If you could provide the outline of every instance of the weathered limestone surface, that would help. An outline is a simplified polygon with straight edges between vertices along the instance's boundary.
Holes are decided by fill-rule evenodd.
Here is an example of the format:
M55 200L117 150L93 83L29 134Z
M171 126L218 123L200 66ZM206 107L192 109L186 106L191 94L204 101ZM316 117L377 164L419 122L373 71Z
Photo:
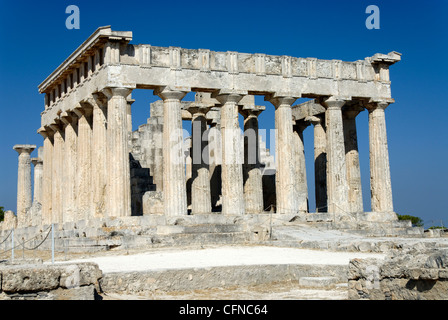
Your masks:
M48 131L38 131L44 138L44 142L43 146L44 148L43 179L43 183L42 187L43 191L42 206L42 224L47 224L52 222L52 185L51 183L52 179L52 173L53 151L53 135Z
M322 101L322 105L326 108L325 117L326 122L327 154L327 186L328 208L328 212L343 214L349 212L348 197L348 188L346 167L342 112L342 108L346 101L336 97L332 97Z
M442 249L422 250L416 249L412 249L407 252L400 252L393 254L385 260L367 259L355 259L350 261L348 274L349 286L349 299L392 300L448 300L448 249Z
M308 204L308 191L306 170L305 155L304 143L303 132L309 124L305 121L296 121L293 134L294 139L295 155L293 159L296 163L296 171L295 175L296 179L296 184L298 199L298 206L299 212L304 214L309 211Z
M94 300L99 289L99 283L102 278L102 272L95 263L79 263L77 264L44 265L40 264L8 265L0 266L0 278L2 279L0 290L0 300Z
M102 217L108 214L106 208L107 210L107 155L108 155L106 147L107 147L107 102L104 96L100 95L95 95L94 98L88 101L93 106L92 135L92 171L93 175L92 179L93 191L93 215L96 217Z
M343 124L345 147L345 151L348 187L348 199L350 212L363 212L363 204L362 191L360 167L359 158L357 137L356 122L355 118L361 110L352 108L351 109L343 111Z
M73 113L66 113L60 117L65 125L65 143L64 158L65 162L64 173L64 186L63 207L64 221L75 221L79 218L77 215L77 183L76 177L78 173L77 166L77 155L78 147L77 143L78 135L78 117Z
M220 124L222 140L222 163L221 167L222 187L222 214L227 215L240 215L244 214L244 194L242 164L242 143L241 132L238 120L238 103L244 96L236 92L230 93L222 92L214 97L222 104Z
M43 193L42 189L43 169L43 162L41 157L36 157L38 158L32 158L31 161L33 163L34 167L34 185L33 202L40 203L42 203ZM38 148L41 149L42 147Z
M387 103L376 103L369 105L369 131L370 169L371 175L370 179L371 183L371 201L372 211L381 212L393 212L392 192L391 185L390 169L385 118L385 110L388 105Z
M91 123L92 109L88 108L85 103L82 108L74 109L79 119L78 122L78 130L76 158L77 162L76 166L77 174L75 190L76 190L76 210L74 211L76 214L72 221L75 221L85 219L91 215L92 211L92 201L93 197L92 192L92 152L92 128Z
M294 142L291 106L297 98L290 97L276 97L269 100L276 107L275 116L275 128L277 133L276 152L277 161L276 174L276 209L278 213L287 214L298 213L298 195L296 185L296 168L297 164L294 157Z
M164 120L163 131L163 163L163 185L164 207L164 213L169 216L174 215L187 215L187 204L186 183L185 166L182 149L183 145L182 119L181 114L181 101L187 92L175 90L166 89L155 92L164 100L163 109Z
M324 114L319 116L310 116L305 119L309 121L313 124L314 128L314 163L315 185L316 212L327 212L328 208L327 201L327 155L326 148L327 150L325 121Z
M4 219L2 227L3 230L13 229L17 227L17 217L12 210L6 210L4 214Z
M207 125L206 114L209 108L208 106L199 106L191 107L188 109L192 115L192 145L190 155L192 163L191 166L191 204L192 214L211 213L211 201L209 162L209 157L206 153L207 142L205 138L205 133L207 129Z
M244 186L245 208L245 214L261 213L264 209L262 177L260 155L260 143L259 132L258 115L266 108L262 107L254 106L252 107L243 107L241 111L245 117L244 122L244 153L243 176Z
M107 163L108 181L107 188L108 200L107 211L110 216L131 216L131 210L130 172L129 159L128 133L127 120L127 98L132 90L124 87L117 88L110 88L102 92L108 97L107 108Z

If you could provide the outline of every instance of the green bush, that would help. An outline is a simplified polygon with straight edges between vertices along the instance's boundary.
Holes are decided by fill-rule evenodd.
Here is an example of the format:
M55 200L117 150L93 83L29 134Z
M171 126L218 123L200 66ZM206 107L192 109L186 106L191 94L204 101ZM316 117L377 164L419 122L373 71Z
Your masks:
M4 219L4 207L0 207L0 221L3 221Z
M422 219L419 217L408 215L403 215L397 214L398 219L401 220L410 220L413 226L418 227L423 227L424 224Z

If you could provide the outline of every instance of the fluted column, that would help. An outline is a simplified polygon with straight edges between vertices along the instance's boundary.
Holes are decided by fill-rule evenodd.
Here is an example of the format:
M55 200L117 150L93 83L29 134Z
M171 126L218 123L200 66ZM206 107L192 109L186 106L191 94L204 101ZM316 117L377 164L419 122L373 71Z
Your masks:
M390 103L384 102L375 103L367 104L367 106L369 113L369 138L370 160L370 174L371 196L371 206L373 212L393 212L393 203L391 181L387 136L386 128L385 110Z
M260 164L259 131L258 116L266 107L259 106L254 106L250 107L243 107L241 111L244 117L244 153L243 176L244 188L245 210L246 214L252 214L264 212L263 203L263 195L262 174Z
M204 135L207 129L206 113L210 110L208 106L195 105L189 108L188 110L192 115L192 139L190 155L192 162L191 166L192 170L191 179L192 179L191 188L191 204L192 214L202 214L211 212L211 196L209 174L209 155L205 153L208 143L206 138Z
M341 109L346 101L335 97L331 97L326 99L321 100L321 104L326 108L325 116L326 122L327 152L327 184L328 206L328 211L332 213L349 213L348 196L348 187L346 166L345 157L344 134L343 129L342 111Z
M82 105L78 105L74 110L74 111L78 118L78 132L76 158L77 159L76 200L77 214L73 221L81 220L85 220L90 218L92 210L92 157L91 159L92 129L91 121L92 109L87 104L83 103Z
M54 132L54 144L52 166L52 223L63 223L63 205L62 201L63 191L62 186L64 179L63 174L64 176L64 132L60 123L51 125Z
M31 159L32 164L33 162L34 168L34 186L33 199L33 203L38 203L42 204L43 196L43 161L41 157L36 157Z
M276 148L276 191L277 213L288 214L293 214L298 213L298 197L295 178L296 174L296 161L294 161L294 146L295 140L293 134L293 126L291 105L295 102L296 98L290 97L276 97L269 100L275 107L275 127L277 135Z
M218 118L211 121L210 128L208 132L210 163L209 167L210 175L209 174L211 193L211 197L212 211L217 212L221 211L220 208L221 205L220 200L222 192L222 180L221 182L222 174L221 170L222 160L222 140L220 128L220 119Z
M93 215L96 217L103 217L108 214L106 209L107 201L107 179L108 175L107 166L107 157L108 153L107 148L107 98L100 94L96 94L93 98L88 100L93 107L92 122L92 176L93 198Z
M362 109L351 107L346 110L343 110L343 120L344 132L345 150L347 173L347 179L349 188L348 191L348 199L350 212L363 212L363 206L362 189L359 157L356 124L356 117Z
M293 127L294 131L293 132L295 152L296 174L295 173L296 180L296 184L298 199L297 198L299 212L304 213L308 213L309 209L308 204L308 191L306 169L305 154L303 132L309 124L309 123L302 120L298 120Z
M129 152L128 141L127 108L128 104L126 99L132 91L132 89L126 88L111 88L103 90L108 99L107 106L107 170L108 174L107 195L108 200L107 211L108 215L113 217L124 216L131 216L131 202L130 173Z
M64 177L63 184L64 182L64 193L62 199L63 203L63 221L75 221L76 217L77 208L76 195L77 191L76 186L76 178L78 174L77 167L77 153L78 123L78 117L73 113L64 112L61 116L61 120L65 125L64 131L65 137L65 147L64 154L65 168L63 173Z
M222 155L221 175L222 185L222 214L227 215L243 215L245 210L242 165L242 154L243 150L241 140L241 132L238 120L238 102L243 98L243 94L235 93L220 92L215 97L221 104L221 119Z
M17 213L18 227L22 227L26 226L27 220L27 210L31 207L32 203L32 195L31 172L31 162L30 153L37 147L34 145L16 145L12 148L19 153L18 162L18 168L17 191Z
M326 132L324 114L320 115L307 117L306 120L311 122L314 127L314 162L315 184L316 212L327 212L327 173Z
M153 92L163 99L163 113L164 117L163 132L163 186L164 208L164 213L166 216L187 215L187 210L186 178L183 152L183 139L181 109L181 101L187 92L183 91L173 90L166 88L160 88Z
M39 135L40 133L44 139L43 146L43 180L42 189L43 193L42 198L42 223L47 224L51 223L52 211L52 165L54 144L54 136L52 131L48 128L43 128L38 131Z

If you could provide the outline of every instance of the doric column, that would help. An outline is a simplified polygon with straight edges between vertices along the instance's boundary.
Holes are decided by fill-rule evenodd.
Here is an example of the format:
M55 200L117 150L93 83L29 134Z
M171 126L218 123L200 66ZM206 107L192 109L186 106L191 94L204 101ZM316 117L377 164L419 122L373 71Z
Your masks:
M37 131L44 138L43 149L43 180L42 189L43 193L42 198L42 223L47 224L51 223L52 211L52 165L54 144L54 136L53 131L48 128L42 128Z
M204 134L207 129L207 125L206 114L210 108L209 106L195 105L188 108L188 110L192 115L192 139L190 152L190 156L192 161L191 168L191 204L192 214L203 214L211 212L211 196L209 174L209 156L205 153L208 143Z
M363 212L363 206L362 189L359 156L357 138L356 122L355 118L363 108L351 106L344 110L343 111L343 123L344 133L345 151L347 172L348 190L348 199L350 212Z
M222 214L229 215L243 215L245 210L242 165L242 155L241 134L238 119L238 103L243 97L244 94L220 91L215 97L221 104L221 119L222 155L221 175L222 183Z
M113 217L124 216L131 216L131 200L130 177L129 149L128 144L127 109L127 98L133 89L125 88L109 88L104 90L108 99L107 106L107 163L108 181L107 194L108 202L107 211L108 215Z
M208 132L210 163L209 167L210 175L211 201L212 207L212 211L216 212L221 211L220 208L221 204L219 200L220 200L222 192L222 183L221 179L222 175L221 169L222 161L222 140L220 128L220 118L218 117L217 119L213 119L210 124L210 128Z
M90 218L92 210L92 201L93 197L92 192L92 159L91 155L92 143L92 127L91 123L92 109L87 103L78 104L74 111L78 119L77 157L76 155L77 162L76 199L77 216L73 219L74 221L81 220L86 220Z
M259 131L258 116L266 108L263 106L257 106L247 107L246 106L241 109L241 113L244 117L244 153L243 176L244 190L245 210L246 214L254 214L264 212L263 203L263 194L262 175L260 163Z
M291 105L295 102L296 98L292 97L280 97L269 98L269 100L275 107L275 127L277 135L276 150L276 188L277 213L288 214L293 214L298 213L299 209L298 204L298 197L296 185L296 161L294 161L294 156L295 150L294 146L295 140L293 134L293 126Z
M306 120L311 122L314 127L314 162L315 184L316 212L327 212L327 167L326 138L325 117L323 113L322 115L312 116L306 118Z
M186 91L174 90L164 87L153 92L163 99L163 113L164 117L163 132L163 184L164 212L166 216L187 215L187 202L186 185L185 166L183 152L183 139L181 109L181 101L187 93Z
M327 184L328 206L328 211L332 213L349 213L348 196L348 188L346 167L345 158L345 152L343 126L342 113L341 109L346 102L345 100L339 99L336 97L329 97L331 98L322 99L321 103L326 109L325 115L326 123L327 151Z
M371 196L371 206L373 212L393 212L393 203L390 170L387 137L385 115L385 110L390 103L385 102L369 103L366 106L369 112L369 138L370 160L370 174Z
M298 206L299 212L304 213L309 213L308 195L308 191L306 169L305 153L304 144L303 132L309 125L308 121L300 120L295 122L293 126L293 132L295 152L296 174L296 184L298 199Z
M18 162L18 168L17 191L17 211L18 227L22 227L26 226L28 216L26 216L27 210L31 207L32 203L32 195L31 172L31 162L30 153L37 147L34 145L16 145L12 148L19 153Z
M61 124L58 120L57 124L53 124L50 126L54 133L54 144L52 166L52 223L63 223L63 202L62 204L64 173L64 132Z
M92 125L92 175L93 197L93 213L95 217L103 217L108 214L106 210L107 198L107 179L108 175L107 166L107 130L106 126L107 122L107 98L101 94L95 94L93 98L87 101L93 106Z
M34 168L34 188L33 199L33 203L38 203L42 204L43 194L43 161L41 157L36 157L31 159L32 164L33 162Z
M64 131L65 137L65 145L64 156L65 168L63 173L64 177L63 184L64 182L64 193L62 198L64 211L63 216L63 221L76 221L77 204L76 199L77 190L76 187L76 178L78 174L77 167L77 153L78 123L78 117L73 113L62 112L61 116L61 120L65 125Z

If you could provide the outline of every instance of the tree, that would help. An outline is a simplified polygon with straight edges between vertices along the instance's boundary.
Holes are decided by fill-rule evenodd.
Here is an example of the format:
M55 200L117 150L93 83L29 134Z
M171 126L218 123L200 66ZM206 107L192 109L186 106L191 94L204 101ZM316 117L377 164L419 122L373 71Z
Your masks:
M4 220L4 207L1 207L0 205L0 222Z
M410 220L413 226L416 227L423 227L424 224L422 219L419 217L408 215L403 215L397 214L398 219L401 220Z

